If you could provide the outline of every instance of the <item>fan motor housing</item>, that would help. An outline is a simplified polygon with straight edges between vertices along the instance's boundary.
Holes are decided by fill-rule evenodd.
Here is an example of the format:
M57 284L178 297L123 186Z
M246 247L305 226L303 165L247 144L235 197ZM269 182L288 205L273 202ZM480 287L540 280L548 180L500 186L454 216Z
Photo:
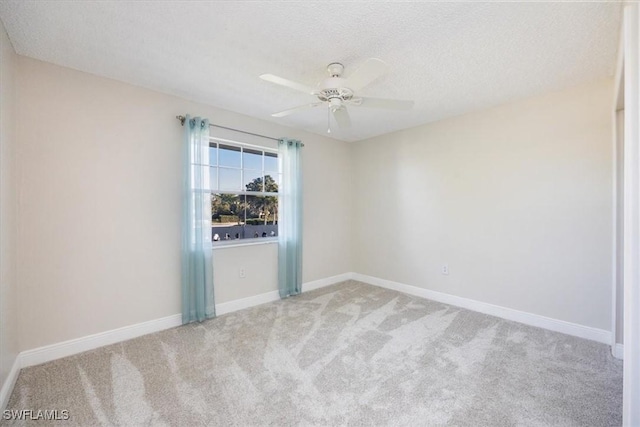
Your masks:
M345 86L346 80L340 77L331 77L326 79L319 85L319 89L317 95L318 99L322 101L328 101L337 98L343 101L350 100L353 96L353 91Z
M343 101L349 100L353 97L353 93L350 89L346 88L334 88L330 89L325 89L319 92L317 96L320 101L328 101L332 99L340 99Z

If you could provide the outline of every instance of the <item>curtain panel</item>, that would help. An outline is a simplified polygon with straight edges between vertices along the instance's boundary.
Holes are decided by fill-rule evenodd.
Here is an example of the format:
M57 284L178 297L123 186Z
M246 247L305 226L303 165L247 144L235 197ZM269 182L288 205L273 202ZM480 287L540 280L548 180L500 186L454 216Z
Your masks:
M279 142L279 156L280 170L282 174L282 184L279 196L278 247L278 268L279 292L281 299L301 293L302 275L302 218L303 214L302 201L302 174L301 155L303 144L297 140L282 138Z
M182 323L187 324L196 321L200 322L204 320L215 316L213 277L211 223L211 207L209 183L209 120L198 117L193 118L187 115L184 122L183 161L183 202L182 225Z

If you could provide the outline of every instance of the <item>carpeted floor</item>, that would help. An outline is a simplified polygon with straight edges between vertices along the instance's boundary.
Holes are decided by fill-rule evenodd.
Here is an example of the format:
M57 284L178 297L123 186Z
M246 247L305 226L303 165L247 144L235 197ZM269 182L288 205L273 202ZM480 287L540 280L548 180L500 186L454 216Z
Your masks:
M352 281L307 293L300 296L225 315L201 324L180 327L22 370L7 409L68 409L70 421L57 421L55 425L189 426L316 425L383 425L534 426L612 426L621 424L622 363L612 358L605 345L539 329ZM1 425L24 425L21 421L0 421ZM31 424L40 426L48 423L40 421Z

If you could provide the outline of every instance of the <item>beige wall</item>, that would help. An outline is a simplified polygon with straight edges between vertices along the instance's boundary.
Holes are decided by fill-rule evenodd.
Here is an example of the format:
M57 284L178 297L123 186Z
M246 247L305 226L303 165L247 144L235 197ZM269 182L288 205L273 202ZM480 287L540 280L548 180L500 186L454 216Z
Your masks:
M114 81L20 56L18 64L19 115L18 134L20 143L18 155L20 187L18 265L21 300L30 301L20 309L21 351L174 314L180 313L180 145L183 130L174 116L187 113L204 116L219 124L277 137L288 136L304 140L305 223L304 228L304 282L320 279L350 271L349 223L350 179L349 146L344 143ZM215 250L217 302L223 302L276 290L275 271L276 254L274 244ZM247 279L239 279L237 271L240 265L247 269Z
M16 223L15 210L16 203L14 154L15 150L14 113L15 96L14 83L14 69L17 59L3 26L0 21L0 388L2 387L18 353L16 281L15 254Z
M352 151L354 162L354 240L359 244L354 253L354 269L360 273L593 327L610 330L612 260L612 82L607 80L502 106L356 143ZM451 274L442 276L440 269L446 262Z
M351 145L174 97L19 56L17 80L18 136L17 168L20 192L17 265L20 300L31 302L20 309L20 351L179 313L180 309L179 266L180 214L180 144L182 129L173 116L188 113L209 117L216 123L264 134L299 138L305 141L304 162L305 209L304 282L353 271L594 327L609 329L611 301L611 82L604 81L356 143ZM216 302L222 303L275 290L277 247L271 243L257 246L219 249L215 251ZM274 146L271 141L251 138L248 142ZM443 263L449 264L450 276L439 274ZM247 278L238 278L239 267L246 268ZM235 138L240 136L216 131L220 137Z

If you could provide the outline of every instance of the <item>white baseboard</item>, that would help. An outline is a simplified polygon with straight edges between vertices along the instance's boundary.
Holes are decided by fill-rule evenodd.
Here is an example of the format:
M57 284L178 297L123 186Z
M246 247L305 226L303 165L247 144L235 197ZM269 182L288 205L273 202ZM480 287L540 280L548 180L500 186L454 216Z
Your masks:
M5 409L10 397L19 374L20 370L20 365L19 354L15 360L9 373L5 381L0 390L0 411Z
M516 310L474 300L356 273L345 273L338 275L305 283L303 283L303 293L342 282L351 279L456 306L533 326L605 343L610 343L611 332ZM18 375L20 368L36 365L101 347L181 325L181 313L170 316L67 341L21 352L18 356L7 379L0 390L0 410L5 408ZM276 290L262 294L215 305L217 314L221 315L278 300L280 296ZM615 357L618 353L622 357L622 345L618 344L613 350Z
M265 293L219 304L216 304L216 314L221 315L259 305L279 300L280 299L278 290ZM345 273L338 275L309 282L307 282L302 284L302 291L305 292L321 288L348 280L352 277L352 273Z
M7 379L0 390L0 411L5 409L21 368L29 367L98 348L104 346L124 341L144 335L176 327L182 324L181 313L170 316L99 333L21 352L17 357ZM279 296L278 290L258 295L227 302L216 305L216 314L221 315L278 300ZM352 277L352 273L346 273L305 283L302 286L303 292L310 291L345 281Z
M127 340L151 333L161 331L181 325L181 313L170 316L99 333L21 352L18 356L19 368L36 365L115 343ZM278 300L279 296L278 291L273 291L258 295L231 301L224 303L216 304L216 314L221 315ZM351 279L351 273L343 274L309 282L302 285L303 291L310 291Z
M302 287L303 292L311 291L328 286L349 280L353 278L353 273L344 273L339 275L334 276L309 282L303 284Z
M104 346L127 340L151 333L182 325L181 314L173 315L154 320L123 327L87 336L29 350L21 352L18 357L21 368L40 364Z
M612 355L616 358L622 360L624 355L624 348L623 344L616 343L616 344L612 346Z
M612 332L600 329L577 324L517 310L466 298L387 280L361 274L353 273L352 278L359 281L381 287L398 291L431 300L455 306L517 322L541 328L603 343L610 344Z
M222 315L255 306L265 304L280 299L278 290L269 292L249 297L238 299L216 305L216 315Z

